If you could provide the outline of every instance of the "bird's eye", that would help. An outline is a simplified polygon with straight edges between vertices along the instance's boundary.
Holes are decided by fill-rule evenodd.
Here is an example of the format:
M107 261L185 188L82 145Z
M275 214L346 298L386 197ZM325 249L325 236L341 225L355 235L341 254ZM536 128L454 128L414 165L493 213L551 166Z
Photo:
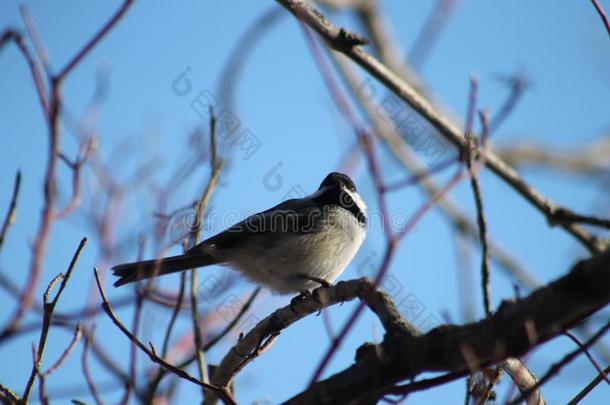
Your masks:
M341 192L339 195L339 205L345 208L349 208L353 206L355 203L352 197L346 192Z

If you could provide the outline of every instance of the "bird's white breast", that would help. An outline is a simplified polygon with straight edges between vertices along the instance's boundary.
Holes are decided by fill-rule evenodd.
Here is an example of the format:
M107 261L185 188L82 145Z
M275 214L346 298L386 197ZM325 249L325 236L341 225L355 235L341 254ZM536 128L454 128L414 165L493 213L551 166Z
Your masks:
M325 280L331 283L343 272L365 239L366 231L364 226L350 212L338 207L325 210L319 231L304 233L286 234L277 245L259 252L257 255L246 255L249 259L247 263L239 261L233 263L236 267L254 281L260 283L265 284L277 292L282 293L300 292L320 287L318 283L307 280L301 276L312 277Z

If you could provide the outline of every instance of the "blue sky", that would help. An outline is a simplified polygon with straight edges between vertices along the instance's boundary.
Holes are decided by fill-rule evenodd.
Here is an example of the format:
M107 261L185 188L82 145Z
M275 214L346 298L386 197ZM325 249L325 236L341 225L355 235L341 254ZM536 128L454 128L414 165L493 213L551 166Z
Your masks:
M71 115L81 116L95 91L97 77L104 76L108 91L97 112L98 152L119 179L127 179L142 162L152 161L153 169L145 185L132 191L120 219L120 234L133 236L122 241L118 259L136 258L136 234L151 232L155 208L152 188L166 184L178 165L191 155L188 135L206 123L190 105L203 92L218 99L219 111L226 107L261 146L251 154L228 142L223 152L228 163L210 207L220 218L210 224L210 235L242 216L275 205L295 186L311 193L329 171L340 169L346 152L354 142L353 134L334 106L306 45L300 28L287 13L274 24L253 50L237 83L234 106L220 100L219 78L232 49L248 25L275 2L245 2L159 1L137 2L121 22L70 75L64 85L64 104ZM523 69L534 85L493 139L497 145L525 139L567 149L577 148L609 133L610 40L590 2L532 1L495 2L461 0L421 73L432 92L459 117L465 116L469 74L479 76L479 104L495 112L508 93L495 77ZM19 168L24 176L17 220L0 254L0 270L22 286L29 263L30 245L38 223L42 199L42 178L46 156L47 132L26 65L13 45L0 52L0 163L0 208L8 205L14 172ZM394 297L399 304L415 297L424 308L415 323L429 317L463 322L457 285L460 271L471 271L478 317L482 314L477 267L479 252L474 249L470 268L458 268L453 233L441 214L433 209L406 238L392 264L391 275L402 287ZM586 252L561 230L549 227L541 216L493 175L482 173L482 186L491 234L543 282L557 277ZM270 351L253 363L237 378L239 403L267 400L274 404L302 390L329 343L321 317L308 317L283 333ZM119 3L62 1L0 2L0 26L24 28L17 7L26 3L55 70L61 68L114 11ZM80 308L90 291L92 265L113 265L102 261L99 246L83 209L54 226L40 289L57 273L64 270L81 237L92 238L57 309L67 311ZM525 169L523 176L546 196L572 209L588 213L603 200L596 182ZM386 1L382 5L403 48L408 52L433 2ZM0 381L21 392L31 365L30 344L38 338L33 332L0 347ZM572 396L596 374L589 362L580 359L562 371L560 379L545 386L544 394L550 404ZM366 340L381 340L383 330L372 316L363 316L327 370L327 376L350 365L356 348ZM370 256L378 264L383 252L383 233L371 229L364 247L341 279L356 278ZM168 202L168 212L186 205L200 194L208 175L205 166L174 192ZM97 321L98 336L120 364L127 365L126 339L102 316ZM530 367L541 375L555 358L574 347L566 338L559 338L533 354ZM452 403L463 397L464 383L458 382L411 397L413 403ZM64 368L49 378L49 389L80 383L80 347ZM425 200L420 191L412 187L391 195L392 211L409 215ZM512 296L512 281L494 266L492 276L493 304ZM361 163L351 174L372 210L376 209L372 182ZM154 308L147 308L150 339L160 345L167 314ZM251 314L260 319L290 299L264 294ZM57 358L71 333L54 329L49 340L48 361ZM464 183L452 192L452 198L475 218L470 189ZM78 146L67 123L62 130L61 149L72 157ZM388 178L399 179L403 173L387 153L381 153L382 167ZM87 172L83 207L91 207L99 186ZM172 83L184 71L192 90L181 97L172 90ZM348 304L328 311L336 331L352 306ZM253 287L245 280L219 298L241 297ZM610 394L609 386L600 385L584 403L599 403ZM178 396L181 402L195 400L200 391L183 383ZM60 204L69 196L69 171L61 169ZM330 19L359 31L358 23L347 15L335 14ZM15 308L5 293L0 291L1 302L10 302L0 316L3 322ZM108 282L107 289L113 300L131 294L131 289L114 290ZM228 348L227 344L209 353L209 362L217 362ZM93 360L92 369L100 381L113 381ZM176 287L178 277L171 276L161 282L164 287ZM110 402L120 398L120 391L105 396ZM182 320L178 328L185 333L191 325ZM131 320L131 311L118 312L126 320ZM270 173L282 179L270 186ZM211 274L224 274L220 269L210 269ZM147 256L155 253L149 242ZM609 10L610 1L600 1ZM502 399L506 383L499 390Z

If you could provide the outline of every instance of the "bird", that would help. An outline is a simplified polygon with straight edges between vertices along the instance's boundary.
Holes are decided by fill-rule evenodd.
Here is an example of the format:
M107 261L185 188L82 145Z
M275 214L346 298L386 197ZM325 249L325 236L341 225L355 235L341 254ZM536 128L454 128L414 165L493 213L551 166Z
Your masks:
M326 176L315 192L302 198L289 199L267 210L255 214L192 247L183 254L170 257L121 264L112 268L114 275L119 278L114 282L115 287L157 276L213 265L229 266L242 273L253 282L280 294L298 293L305 296L317 287L328 287L345 269L358 251L366 236L367 216L366 204L358 193L352 179L344 173L332 172Z

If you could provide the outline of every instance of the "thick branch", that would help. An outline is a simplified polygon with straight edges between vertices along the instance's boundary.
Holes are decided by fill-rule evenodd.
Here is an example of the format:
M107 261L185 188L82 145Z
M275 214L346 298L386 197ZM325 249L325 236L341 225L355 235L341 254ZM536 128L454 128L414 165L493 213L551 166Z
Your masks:
M425 371L449 371L458 373L520 355L554 337L610 303L610 252L581 262L574 266L568 274L552 283L535 291L527 298L514 302L504 302L495 314L481 321L461 326L446 325L436 328L424 335L396 333L387 333L382 344L366 344L357 352L355 364L328 379L315 383L311 388L285 402L289 404L313 403L322 404L346 403L378 393L379 398L391 386L402 380L413 378Z
M277 310L261 321L233 347L229 351L215 371L211 379L212 384L221 387L227 387L238 372L261 353L261 349L268 346L269 342L276 338L281 331L302 318L332 305L352 300L358 297L365 301L366 305L377 315L386 331L404 336L409 336L417 334L416 330L403 320L397 308L386 294L375 290L371 281L363 278L354 280L340 282L334 286L315 290L312 295L295 305L290 305ZM214 403L213 399L206 397L206 404Z

